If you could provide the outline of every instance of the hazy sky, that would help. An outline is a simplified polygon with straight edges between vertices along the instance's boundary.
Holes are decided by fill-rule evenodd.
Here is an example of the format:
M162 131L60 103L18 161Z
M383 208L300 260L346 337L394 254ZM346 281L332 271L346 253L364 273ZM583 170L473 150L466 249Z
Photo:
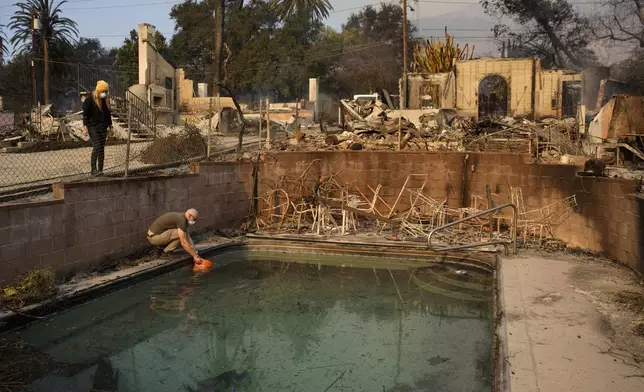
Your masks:
M183 2L177 0L70 0L62 6L64 14L77 22L81 36L99 38L105 47L120 46L130 30L136 28L139 23L149 23L155 25L158 31L169 37L173 34L174 24L168 15L173 5ZM408 13L408 19L419 28L418 34L424 36L443 36L443 28L447 25L460 44L469 43L476 46L475 54L479 56L498 55L496 43L489 37L493 34L489 31L495 22L484 13L477 0L409 0L408 5L415 10ZM329 0L334 8L326 22L338 30L352 12L357 12L366 5L377 6L381 3L373 0ZM621 47L617 53L614 44L599 43L597 53L607 63L621 60L627 51ZM0 0L0 25L6 25L15 9L13 5L17 0ZM11 32L4 28L6 36L11 38ZM576 5L580 10L589 8Z
M157 30L167 36L172 34L174 27L173 23L169 17L169 13L173 5L183 1L161 0L70 0L62 6L65 15L77 22L81 37L98 37L105 46L120 46L130 30L136 27L140 23L149 23L157 26ZM480 8L475 0L451 0L424 2L416 3L410 0L409 5L416 10L409 13L408 19L413 22L419 18L436 16L461 9L473 7ZM371 4L376 5L381 3L371 0L330 0L334 8L326 23L335 28L339 28L351 13L359 11L360 7ZM17 0L0 0L0 24L6 25L15 9L13 5ZM440 33L440 31L423 31L424 36ZM477 32L476 36L490 36L485 32ZM11 38L11 32L4 29L7 37Z

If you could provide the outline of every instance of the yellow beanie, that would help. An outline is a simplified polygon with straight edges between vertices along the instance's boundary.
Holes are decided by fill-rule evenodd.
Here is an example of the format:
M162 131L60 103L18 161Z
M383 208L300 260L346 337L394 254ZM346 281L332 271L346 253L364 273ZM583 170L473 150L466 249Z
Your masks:
M99 80L97 83L96 87L96 91L101 92L105 92L109 91L109 87L108 83L102 80Z

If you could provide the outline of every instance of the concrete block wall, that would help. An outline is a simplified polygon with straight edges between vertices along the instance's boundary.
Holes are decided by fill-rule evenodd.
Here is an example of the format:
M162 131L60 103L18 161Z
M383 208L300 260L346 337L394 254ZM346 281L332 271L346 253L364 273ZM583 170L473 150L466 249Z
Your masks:
M486 185L490 185L496 203L511 202L511 187L521 186L526 212L549 205L569 196L576 195L578 208L555 232L556 236L570 245L602 253L644 273L644 200L633 195L637 185L635 181L606 178L581 177L576 174L583 168L570 165L533 164L529 155L517 154L444 152L446 153L355 151L328 151L324 152L295 152L273 153L275 161L262 166L260 192L266 192L273 187L279 178L297 178L310 166L310 178L312 182L321 175L338 172L341 179L353 184L369 198L373 195L366 185L375 189L379 183L383 186L380 194L389 206L393 204L409 173L427 174L428 180L425 194L439 201L447 200L450 207L468 207L472 195L486 195ZM397 209L409 206L409 195L405 193L400 200ZM421 187L423 179L415 178L407 185L413 188ZM378 203L377 209L382 212L387 210L383 203Z
M3 240L0 246L0 284L6 283L20 274L36 267L45 265L54 267L60 277L68 276L144 249L149 246L145 234L148 227L157 216L169 211L183 211L194 206L201 214L196 230L232 227L248 213L252 191L252 168L248 165L236 163L193 164L192 174L170 177L158 177L106 180L88 183L55 184L55 201L0 206L0 236Z
M461 201L464 155L449 153L444 154L377 152L379 151L319 151L317 152L295 152L273 153L274 161L263 165L260 175L260 194L271 191L280 178L297 179L310 165L308 180L309 189L313 188L314 181L322 175L339 173L338 178L349 183L370 199L373 195L368 186L374 189L380 184L383 189L378 193L391 207L409 174L426 174L426 177L416 176L410 178L407 188L420 188L426 179L425 194L440 201L447 199L449 206L459 206ZM400 199L398 206L403 207L410 205L409 193L405 192ZM380 202L376 205L379 211L385 211L385 205Z
M408 174L427 174L426 194L453 207L469 206L471 194L485 195L486 185L490 185L496 203L510 202L510 187L522 186L526 210L537 209L574 194L580 207L556 231L555 235L571 245L603 253L644 273L644 200L633 195L637 184L633 181L605 178L577 177L578 167L567 165L533 165L528 155L515 154L446 152L442 153L355 151L325 151L321 152L277 152L260 167L260 195L270 191L280 179L296 183L304 171L309 170L307 185L312 189L314 182L322 175L339 172L339 178L352 184L368 197L373 197L367 186L383 185L380 195L389 206L393 205ZM252 192L252 165L232 162L224 163L193 164L191 174L173 177L140 178L57 185L55 189L56 201L0 206L0 237L4 240L0 245L0 285L21 273L40 265L54 266L63 277L148 247L144 232L155 217L167 211L180 211L194 206L202 215L197 229L232 227L248 214ZM408 188L419 188L425 178L413 177L408 184ZM403 209L409 205L409 194L403 194L396 209ZM383 202L376 206L381 213L389 211Z
M490 184L493 192L499 195L494 199L500 202L511 202L510 187L521 186L526 212L549 205L569 196L575 195L578 207L576 213L572 214L555 232L555 236L573 246L601 253L644 273L644 199L634 196L638 182L631 180L576 176L583 168L570 165L531 164L527 157L510 154L473 154L468 161L470 168L467 174L467 193L485 195L485 184Z

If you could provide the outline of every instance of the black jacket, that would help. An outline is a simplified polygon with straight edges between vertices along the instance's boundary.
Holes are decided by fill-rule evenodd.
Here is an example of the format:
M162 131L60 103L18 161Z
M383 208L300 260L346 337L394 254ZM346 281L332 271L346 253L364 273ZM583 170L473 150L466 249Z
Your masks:
M103 107L100 111L91 95L84 100L83 105L83 125L91 127L95 127L106 128L113 125L112 124L111 112L104 99L102 99L103 103Z

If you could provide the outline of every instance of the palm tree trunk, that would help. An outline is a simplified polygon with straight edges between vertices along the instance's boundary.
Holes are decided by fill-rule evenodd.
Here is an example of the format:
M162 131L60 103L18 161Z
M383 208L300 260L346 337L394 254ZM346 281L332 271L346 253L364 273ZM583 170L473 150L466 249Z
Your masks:
M219 83L222 83L221 76L222 72L221 71L222 61L223 43L224 23L225 5L224 0L218 0L215 11L215 39L214 62L213 94L219 94Z
M49 56L48 43L48 39L45 37L43 40L44 65L44 104L47 105L49 101Z

